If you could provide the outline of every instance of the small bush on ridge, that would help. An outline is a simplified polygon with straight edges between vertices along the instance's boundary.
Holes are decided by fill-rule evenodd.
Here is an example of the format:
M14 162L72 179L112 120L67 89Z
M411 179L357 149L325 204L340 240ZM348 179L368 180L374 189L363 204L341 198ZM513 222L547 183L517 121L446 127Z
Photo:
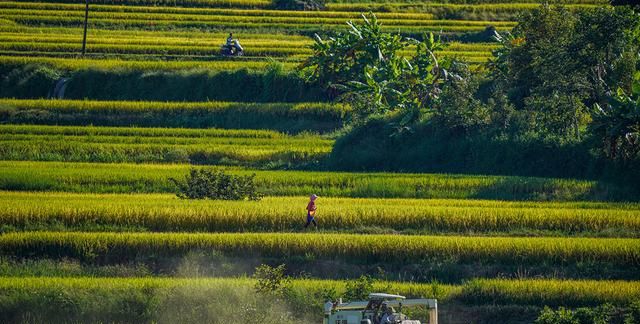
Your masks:
M178 190L177 197L184 199L207 199L230 200L259 200L263 197L257 190L255 182L255 174L248 176L236 176L227 174L221 170L197 169L193 168L185 178L184 182L172 178L168 179L175 184Z

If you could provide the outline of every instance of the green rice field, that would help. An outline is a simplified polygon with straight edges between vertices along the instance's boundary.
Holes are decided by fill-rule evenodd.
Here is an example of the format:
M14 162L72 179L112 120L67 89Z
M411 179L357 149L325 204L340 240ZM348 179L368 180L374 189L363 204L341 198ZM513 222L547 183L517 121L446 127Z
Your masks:
M372 290L418 298L438 298L441 323L532 323L543 307L594 307L607 303L624 309L640 301L640 203L634 186L597 180L474 174L375 172L335 169L328 161L338 159L332 149L353 117L351 105L318 100L304 84L270 88L270 74L259 80L257 74L273 70L284 78L301 66L312 52L313 35L348 30L347 20L359 20L363 12L375 12L385 31L418 38L432 31L446 43L436 54L468 63L479 70L500 46L490 36L514 29L518 15L539 7L537 1L476 0L426 1L331 0L318 11L279 10L268 0L99 0L91 2L86 56L80 56L84 3L61 0L0 1L0 79L38 82L39 75L51 73L59 79L73 75L65 95L53 100L50 94L1 97L0 106L0 323L74 322L83 323L218 323L212 317L234 318L228 323L252 323L258 315L267 323L320 323L325 299L341 297L362 274L373 278ZM235 175L255 175L255 184L263 197L260 201L192 200L177 198L174 179L183 179L191 169L213 168ZM254 292L256 266L285 264L290 287L275 303L267 303ZM122 93L117 80L155 78L157 89L178 89L194 98L154 98L154 87ZM282 100L245 94L245 100L210 98L198 86L223 94L261 89L291 95ZM230 31L246 49L244 57L221 57L218 51ZM304 228L308 196L318 194L317 228ZM604 0L563 0L568 11L609 5ZM172 84L193 75L200 77L192 84ZM246 84L246 89L230 89L232 84ZM412 56L414 46L400 54Z

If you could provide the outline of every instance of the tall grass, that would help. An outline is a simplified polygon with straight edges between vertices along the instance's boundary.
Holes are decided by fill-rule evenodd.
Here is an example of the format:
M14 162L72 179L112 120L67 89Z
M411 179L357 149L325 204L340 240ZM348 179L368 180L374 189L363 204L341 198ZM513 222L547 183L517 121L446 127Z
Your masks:
M140 72L159 71L171 71L184 70L188 71L201 70L205 70L210 72L233 71L245 69L253 71L263 71L269 66L270 62L266 61L227 60L221 61L161 61L139 60L105 59L89 59L67 58L43 57L22 57L0 56L0 65L9 66L41 65L67 71L89 70L122 71L131 70ZM282 63L285 70L291 70L297 65L296 63Z
M264 171L229 169L233 174L257 174L256 181L262 192L268 195L281 196L305 196L311 193L316 193L322 196L360 197L447 198L463 198L515 200L622 200L633 199L615 185L593 181L499 176L486 176L431 174L321 172L281 171ZM178 178L184 176L191 166L185 165L116 164L82 163L34 162L0 161L0 189L6 190L35 191L54 191L118 193L147 192L172 192L173 188L167 179L171 177Z
M499 233L510 235L534 234L619 236L640 237L640 204L521 202L446 200L370 199L321 198L318 220L323 230L344 231L365 231L373 227L378 231L398 231L408 233L460 233L478 235L492 235ZM120 230L218 232L300 231L304 216L305 197L267 197L258 202L208 201L185 201L177 199L172 195L112 195L49 193L26 193L0 192L0 203L4 206L0 213L0 221L6 228L27 229L65 228L69 229Z
M213 250L232 256L276 258L280 260L294 257L324 260L338 260L343 262L359 264L383 263L387 265L418 264L422 262L443 262L447 260L456 260L458 264L507 265L546 265L559 267L583 263L620 269L638 275L640 268L640 240L631 239L587 238L515 238L493 237L369 235L334 234L244 233L240 234L130 233L33 232L20 232L0 235L0 255L16 257L24 256L46 258L74 258L86 262L113 263L181 257L194 250Z
M575 307L586 306L596 306L606 303L617 305L624 305L634 300L640 299L640 282L600 281L570 281L548 280L520 280L508 281L496 279L472 280L463 286L460 298L467 303L478 304L501 304L505 305L522 304L557 307L558 306L571 306Z
M324 103L271 103L265 104L232 102L152 102L65 100L20 100L0 99L0 122L19 124L25 123L67 125L128 126L208 128L213 127L232 129L272 129L284 132L295 133L306 131L317 132L332 131L340 127L350 111L349 107ZM200 129L191 132L201 133Z

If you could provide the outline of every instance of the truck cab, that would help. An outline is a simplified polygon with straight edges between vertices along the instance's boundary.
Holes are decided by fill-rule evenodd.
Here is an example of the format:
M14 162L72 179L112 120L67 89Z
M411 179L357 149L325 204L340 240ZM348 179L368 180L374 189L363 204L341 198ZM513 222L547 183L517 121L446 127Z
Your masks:
M403 296L380 293L373 293L368 296L368 301L355 301L344 303L340 300L336 302L326 302L324 309L324 317L323 324L422 324L421 321L408 319L402 312L403 307L409 307L424 306L428 311L428 315L426 324L437 324L437 300L433 299L407 299Z

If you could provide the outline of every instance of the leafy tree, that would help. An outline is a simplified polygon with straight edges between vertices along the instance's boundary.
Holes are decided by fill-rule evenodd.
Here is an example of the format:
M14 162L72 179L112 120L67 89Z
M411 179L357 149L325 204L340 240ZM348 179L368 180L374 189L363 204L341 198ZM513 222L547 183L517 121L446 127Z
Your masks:
M532 116L528 123L520 123L524 128L516 131L521 133L532 131L543 137L552 137L572 139L581 139L580 131L588 121L589 107L596 103L604 103L612 89L621 88L628 90L637 64L638 32L640 17L628 8L600 8L572 13L565 8L542 5L540 9L529 12L522 17L512 34L496 35L502 46L495 53L495 58L490 64L491 75L495 87L504 93L517 111L526 112Z
M451 78L443 84L440 98L435 105L434 119L437 124L443 127L453 134L459 134L468 135L485 129L490 124L492 119L490 106L482 102L477 96L482 79L482 75L472 75L466 65L462 65L455 73L463 77L457 78Z
M221 170L198 169L192 168L183 182L172 178L168 179L175 184L178 190L177 197L184 199L209 199L232 200L260 200L262 197L258 191L254 180L255 174L248 176L238 176L230 175Z
M538 10L531 11L520 20L512 35L504 37L498 35L497 39L504 46L496 53L496 60L492 64L497 83L505 83L504 88L508 97L518 110L525 110L533 116L533 123L528 126L541 133L567 135L571 129L577 130L578 122L584 110L574 104L585 97L583 90L585 81L583 77L567 70L573 68L573 57L568 49L572 38L576 17L563 7L555 8L545 5ZM555 105L545 105L551 102Z

